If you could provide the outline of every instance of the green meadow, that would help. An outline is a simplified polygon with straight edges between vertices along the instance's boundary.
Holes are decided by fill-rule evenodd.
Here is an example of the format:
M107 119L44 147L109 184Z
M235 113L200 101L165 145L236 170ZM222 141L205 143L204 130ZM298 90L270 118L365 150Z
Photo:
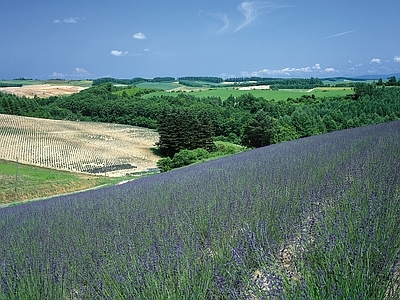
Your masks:
M25 201L30 199L46 197L55 195L73 192L107 184L112 184L121 181L121 178L115 178L75 173L33 166L8 161L0 160L0 206L3 205L20 201Z
M226 100L230 95L237 97L241 95L250 93L257 97L262 97L268 100L285 100L289 98L297 98L306 95L315 95L315 97L326 97L343 96L354 93L353 89L348 87L327 87L315 88L311 90L299 89L264 90L240 90L237 88L193 88L180 86L182 88L175 90L165 90L151 93L143 96L145 99L153 96L168 95L176 95L180 93L188 93L197 97L219 97L223 100ZM151 87L152 83L148 83L145 87ZM158 84L154 84L153 88L159 88ZM125 91L129 94L129 89ZM139 87L143 87L140 83Z

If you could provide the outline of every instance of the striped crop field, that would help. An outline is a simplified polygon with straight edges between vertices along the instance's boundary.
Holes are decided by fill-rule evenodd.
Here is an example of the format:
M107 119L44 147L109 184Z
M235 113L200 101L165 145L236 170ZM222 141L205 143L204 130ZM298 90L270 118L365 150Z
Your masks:
M142 178L119 185L0 209L0 299L269 299L400 299L400 121L338 131L268 146L172 171Z
M124 175L128 172L140 172L155 168L158 157L150 150L158 140L158 133L148 129L123 125L85 122L63 121L33 118L0 114L0 159L19 162L32 165L75 172L82 172L94 174L103 173L113 176Z

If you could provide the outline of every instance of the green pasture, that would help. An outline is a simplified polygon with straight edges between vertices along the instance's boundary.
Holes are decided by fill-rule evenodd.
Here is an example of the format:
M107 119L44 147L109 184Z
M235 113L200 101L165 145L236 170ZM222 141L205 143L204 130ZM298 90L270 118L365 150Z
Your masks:
M7 84L13 84L30 85L34 85L45 84L45 81L41 80L1 80L0 83Z
M136 85L137 87L142 88L153 88L157 89L170 90L183 86L176 82L162 82L156 83L148 82L144 82Z
M180 93L187 93L197 97L218 97L225 101L230 95L237 97L241 95L250 93L257 97L262 97L268 100L285 100L289 98L297 98L306 95L315 95L315 97L321 97L344 96L349 94L353 94L353 89L348 87L344 88L345 87L323 87L310 90L302 89L292 89L270 90L240 90L237 88L219 88L211 89L189 88L185 88L185 90L170 91L166 90L162 92L156 92L142 96L146 98L154 96L167 95L176 95Z
M56 170L28 165L8 161L0 160L0 206L6 204L37 198L47 197L60 194L68 193L85 189L91 188L102 185L115 183L124 180L119 178L89 175Z

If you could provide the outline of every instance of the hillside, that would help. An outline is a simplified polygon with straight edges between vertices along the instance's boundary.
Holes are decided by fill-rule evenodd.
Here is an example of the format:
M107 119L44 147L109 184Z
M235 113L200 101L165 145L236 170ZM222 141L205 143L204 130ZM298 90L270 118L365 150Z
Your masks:
M279 299L397 299L399 294L400 216L400 121L344 130L269 146L212 161L133 181L125 184L18 206L0 209L0 259L2 271L0 275L0 299L9 299L12 295L19 299L106 299L260 299L264 298Z
M0 159L12 161L18 160L22 163L56 169L77 172L115 176L120 176L132 172L141 172L155 168L159 158L150 150L158 140L158 134L153 130L126 125L58 120L52 120L0 114Z

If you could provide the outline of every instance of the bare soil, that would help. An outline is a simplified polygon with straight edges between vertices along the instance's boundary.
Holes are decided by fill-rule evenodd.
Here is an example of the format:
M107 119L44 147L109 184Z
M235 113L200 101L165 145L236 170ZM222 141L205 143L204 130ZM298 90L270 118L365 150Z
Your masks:
M0 88L0 91L7 93L14 94L18 96L24 96L29 98L33 98L36 96L42 98L50 97L51 96L68 95L80 92L82 90L86 88L77 86L59 85L41 84L39 85L27 85L20 87L10 87Z

